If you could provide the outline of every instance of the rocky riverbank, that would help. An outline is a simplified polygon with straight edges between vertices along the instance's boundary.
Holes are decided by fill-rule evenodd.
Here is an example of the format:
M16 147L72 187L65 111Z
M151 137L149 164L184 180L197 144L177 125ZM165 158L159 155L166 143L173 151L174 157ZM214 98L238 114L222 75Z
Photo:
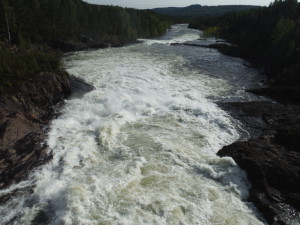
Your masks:
M53 40L49 43L52 49L58 49L64 52L71 52L84 50L91 49L107 48L112 47L121 47L125 45L134 43L138 43L138 41L136 40L126 40L110 41L106 42L102 41L95 41L94 39L84 36L82 36L79 41L75 42L76 41L72 41L60 39Z
M64 99L73 95L79 96L94 88L83 81L77 78L70 76L64 72L50 73L52 72L43 72L25 82L12 94L4 94L0 96L0 189L4 188L10 185L18 182L27 177L30 171L34 168L48 161L52 156L48 153L45 141L51 120L57 115L59 107L64 103Z
M238 119L244 124L244 128L250 133L250 140L237 142L225 147L218 152L218 156L229 156L233 158L241 168L247 172L248 178L252 185L250 192L249 200L254 203L270 224L282 224L289 225L300 224L300 122L300 107L297 95L293 97L282 94L279 89L273 89L257 90L251 92L267 95L274 97L279 96L279 101L286 103L284 104L269 101L265 102L244 102L224 103L220 104L225 110L229 111L234 118ZM286 88L284 92L290 94Z

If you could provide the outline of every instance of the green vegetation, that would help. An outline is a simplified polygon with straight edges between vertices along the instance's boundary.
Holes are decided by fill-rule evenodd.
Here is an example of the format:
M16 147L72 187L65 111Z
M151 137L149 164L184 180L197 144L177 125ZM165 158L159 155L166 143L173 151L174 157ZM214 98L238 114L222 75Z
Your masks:
M295 0L277 0L269 5L269 7L265 7L242 12L235 12L227 14L218 18L200 18L191 23L190 27L209 31L213 27L218 27L220 37L225 39L234 44L232 47L224 49L226 53L247 58L256 64L263 67L267 76L270 84L285 85L300 85L300 4Z
M0 7L0 40L5 41L9 41L14 44L25 47L38 44L49 45L58 40L62 40L72 42L81 42L88 39L99 42L125 42L134 40L138 37L143 37L148 38L164 34L170 23L162 16L148 10L125 9L120 7L93 5L80 0L1 0Z
M208 28L204 30L202 36L205 38L214 37L218 38L219 36L219 27L215 26L211 26L213 27L208 27Z
M170 16L179 17L183 18L188 19L191 17L210 16L212 17L219 16L223 15L229 12L236 11L241 11L248 10L254 8L258 8L258 6L236 5L205 6L199 5L190 5L192 6L184 7L176 7L160 8L156 8L152 11L162 14Z
M32 78L40 72L48 71L49 72L57 72L61 69L61 65L58 53L50 52L52 53L46 53L39 50L33 49L28 50L28 49L13 48L5 44L0 42L0 93L4 93L15 90L24 81Z
M58 71L60 66L60 59L59 54L53 52L53 48L67 50L69 45L75 45L84 46L79 49L91 47L103 47L112 44L118 45L135 40L139 37L148 38L164 34L166 30L170 25L170 21L165 16L159 15L149 10L139 10L108 6L93 5L80 0L0 0L0 93L5 93L18 87L23 81L33 77L38 73L42 71Z

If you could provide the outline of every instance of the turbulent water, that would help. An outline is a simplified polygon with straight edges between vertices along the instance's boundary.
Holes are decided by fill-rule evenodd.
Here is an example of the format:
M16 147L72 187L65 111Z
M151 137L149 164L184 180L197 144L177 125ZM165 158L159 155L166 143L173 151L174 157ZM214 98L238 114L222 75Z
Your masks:
M239 138L238 125L229 115L218 107L216 102L240 100L246 101L254 97L245 93L244 89L253 85L258 78L258 73L246 65L243 60L222 55L215 50L181 45L171 47L170 43L199 42L208 44L212 40L204 41L197 41L200 32L188 29L186 25L176 25L162 38L155 40L141 40L140 44L122 47L72 53L65 57L65 66L68 72L84 79L95 86L95 90L78 99L68 100L62 110L61 116L53 122L48 141L49 145L54 157L52 161L32 174L30 179L0 192L0 197L8 193L16 196L0 207L2 217L0 224L116 224L137 225L141 224L212 225L265 224L253 205L247 201L249 185L244 174L231 158L218 158L215 153L223 146L231 143Z

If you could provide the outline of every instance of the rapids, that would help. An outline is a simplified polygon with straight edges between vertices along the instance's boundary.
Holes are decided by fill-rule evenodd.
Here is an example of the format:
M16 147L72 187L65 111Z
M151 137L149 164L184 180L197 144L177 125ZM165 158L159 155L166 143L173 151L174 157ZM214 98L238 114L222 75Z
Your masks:
M247 202L249 184L244 173L231 158L219 158L215 153L221 148L239 139L238 124L228 114L218 107L217 102L232 101L246 101L255 98L243 90L254 85L260 80L258 72L246 64L243 60L222 55L217 50L185 46L171 46L170 43L209 43L215 40L197 40L201 32L189 29L184 25L176 25L164 36L155 40L141 39L139 44L116 48L77 52L66 55L64 59L65 67L68 72L85 80L95 86L95 90L78 99L69 99L61 110L61 116L54 121L47 141L53 156L53 160L32 173L29 179L0 192L0 196L12 192L15 197L0 207L2 217L1 224L100 224L115 225L119 224L134 225L144 224L209 225L236 225L265 224L264 220L260 216L252 203Z

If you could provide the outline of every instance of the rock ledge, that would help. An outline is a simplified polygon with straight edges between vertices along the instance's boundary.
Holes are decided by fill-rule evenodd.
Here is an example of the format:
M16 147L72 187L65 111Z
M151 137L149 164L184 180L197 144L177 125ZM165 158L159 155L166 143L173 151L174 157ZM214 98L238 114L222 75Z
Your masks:
M222 103L221 106L244 124L245 128L250 134L251 138L247 141L240 141L225 147L218 152L218 156L229 156L233 158L241 168L247 171L248 178L252 185L250 192L249 200L253 202L262 213L270 224L284 224L289 225L296 224L300 224L300 106L295 105L285 106L277 103L267 102L237 102L233 103Z
M24 82L20 88L12 94L0 95L0 189L4 188L10 185L18 182L27 177L30 171L34 168L50 160L52 157L47 151L47 146L45 141L51 120L56 116L59 108L64 103L64 99L71 95L74 91L78 92L77 97L94 88L80 79L70 76L66 72L53 73L49 72L40 73L33 79Z

